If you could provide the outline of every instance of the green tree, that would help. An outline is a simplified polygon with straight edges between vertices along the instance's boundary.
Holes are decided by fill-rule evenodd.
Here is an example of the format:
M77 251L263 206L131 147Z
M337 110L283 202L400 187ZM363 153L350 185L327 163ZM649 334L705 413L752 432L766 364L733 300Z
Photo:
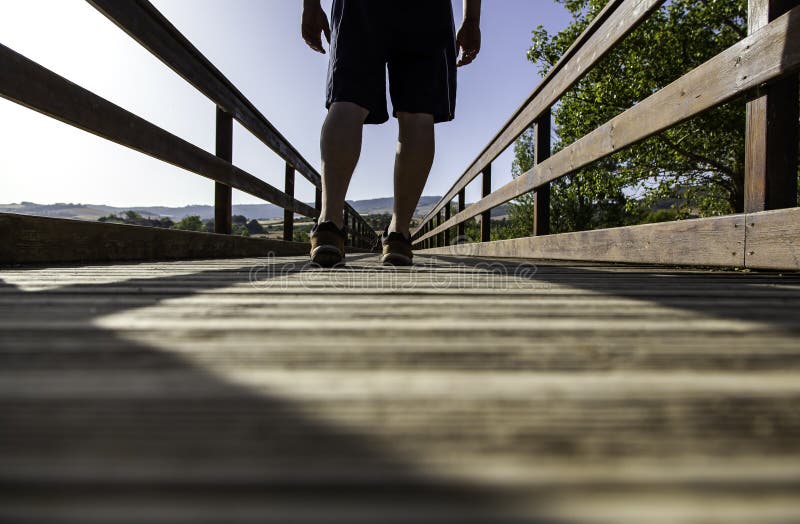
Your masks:
M552 230L561 231L621 225L646 215L658 201L668 198L677 199L676 217L695 215L707 216L741 211L743 205L745 101L736 101L699 116L583 169L552 184ZM659 9L569 91L553 110L557 138L554 142L554 151L565 147L735 43L746 35L747 0L714 1L700 0L672 0ZM609 0L553 0L571 11L572 21L565 30L551 36L541 25L533 31L532 44L526 57L544 74L548 71ZM517 176L531 168L533 135L527 131L515 146L514 172ZM531 217L532 202L529 196L515 202L517 217Z
M301 229L295 229L293 232L293 241L298 242L302 242L309 243L310 239L309 231Z
M250 233L246 226L235 222L232 226L231 234L237 236L249 237Z
M266 233L263 227L255 218L247 223L246 228L251 235L262 234Z
M173 226L174 229L190 231L202 232L206 230L206 226L200 217L196 215L193 215L185 217Z

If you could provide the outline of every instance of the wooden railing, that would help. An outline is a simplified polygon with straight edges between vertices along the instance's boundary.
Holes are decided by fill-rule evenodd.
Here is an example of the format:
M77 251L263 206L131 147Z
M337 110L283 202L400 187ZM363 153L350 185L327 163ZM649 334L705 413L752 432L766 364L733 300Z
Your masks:
M104 138L215 181L215 232L230 235L232 226L232 189L237 189L284 208L284 240L292 240L295 214L311 217L318 217L321 203L321 176L289 142L227 78L147 0L88 0L92 5L213 102L217 107L216 134L216 156L168 132L50 71L10 49L0 44L0 96ZM234 119L285 161L285 187L283 191L257 178L232 164ZM345 220L350 232L349 245L361 248L373 248L377 242L377 234L351 206L345 205ZM297 200L294 195L295 175L297 171L316 187L315 207Z
M759 233L753 224L764 217L749 219L751 213L797 206L798 86L797 72L800 67L800 0L750 0L749 35L725 51L551 156L551 107L623 39L665 2L661 0L611 0L432 210L413 233L414 247L441 253L539 257L544 258L739 266L775 250L765 248L759 253L745 247L749 238ZM749 97L748 106L745 215L695 220L556 235L549 235L550 183L728 101L745 96ZM491 209L531 192L534 196L533 237L490 243ZM490 164L529 127L534 129L535 167L492 192ZM465 220L481 216L481 243L457 246L450 245L453 227L462 238ZM790 261L773 267L800 267L798 236L778 256ZM482 198L466 208L465 187L481 174L483 178ZM797 209L769 216L769 223L800 226L800 214ZM657 240L661 234L680 245L672 247ZM718 245L707 247L709 231L716 231L712 240ZM450 213L456 196L458 200L455 214ZM767 260L758 267L771 267Z

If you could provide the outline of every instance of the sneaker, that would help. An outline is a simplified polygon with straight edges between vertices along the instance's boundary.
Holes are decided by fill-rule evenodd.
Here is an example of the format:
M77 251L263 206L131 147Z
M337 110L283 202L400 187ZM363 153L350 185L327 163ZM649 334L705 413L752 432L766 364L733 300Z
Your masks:
M311 260L315 263L323 267L331 267L343 262L345 257L345 244L347 237L347 233L344 228L340 228L330 221L326 221L316 224L312 229L310 235L311 248L310 253Z
M404 266L408 266L412 264L413 254L411 239L398 232L391 232L393 233L384 232L382 238L382 254L381 261L383 265Z

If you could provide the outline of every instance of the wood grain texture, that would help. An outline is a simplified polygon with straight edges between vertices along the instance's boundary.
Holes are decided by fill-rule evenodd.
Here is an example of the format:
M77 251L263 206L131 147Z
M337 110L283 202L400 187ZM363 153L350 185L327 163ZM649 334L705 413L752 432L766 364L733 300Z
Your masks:
M748 267L772 269L787 269L800 271L800 208L770 211L746 215L747 236L746 241L746 263Z
M744 215L701 219L598 230L471 244L461 244L433 250L423 250L422 253L478 256L616 262L735 267L742 267L744 263Z
M646 19L651 12L663 4L663 0L611 0L570 47L542 81L534 90L445 195L423 220L427 221L476 177L535 121L539 118L571 87L577 82L620 41Z
M215 260L0 269L0 520L6 522L66 522L405 523L568 522L574 524L677 524L705 522L785 524L800 519L800 331L800 276L423 256L413 268L383 268L374 256L351 256L348 269L328 271L303 267L305 258Z
M800 7L797 7L669 85L560 151L532 169L496 190L489 196L478 201L437 228L432 229L427 235L437 234L440 228L450 227L509 201L649 137L759 86L782 78L797 71L800 66ZM424 234L417 241L426 239Z
M81 262L229 257L233 254L240 256L267 256L271 251L277 255L297 255L308 252L308 245L304 243L247 238L238 236L193 232L127 225L19 215L0 213L0 264L17 264L55 262Z

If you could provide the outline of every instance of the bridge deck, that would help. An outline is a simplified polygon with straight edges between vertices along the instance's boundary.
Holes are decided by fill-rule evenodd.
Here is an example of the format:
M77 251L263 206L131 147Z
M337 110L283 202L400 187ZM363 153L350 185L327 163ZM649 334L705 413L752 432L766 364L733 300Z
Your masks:
M516 516L539 517L539 522L679 522L774 523L800 520L800 276L550 263L534 265L483 260L422 257L414 269L387 270L375 265L375 256L354 256L347 270L325 271L303 269L303 259L249 259L0 270L0 520L20 522L392 522L413 521L496 522Z

